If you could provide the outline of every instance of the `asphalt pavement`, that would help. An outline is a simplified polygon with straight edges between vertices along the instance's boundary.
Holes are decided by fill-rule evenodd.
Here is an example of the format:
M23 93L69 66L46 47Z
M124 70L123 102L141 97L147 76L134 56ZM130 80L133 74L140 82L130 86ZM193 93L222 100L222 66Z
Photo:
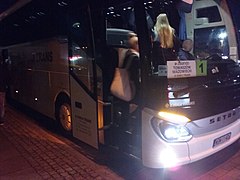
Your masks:
M5 124L0 126L0 180L23 180L32 179L36 180L45 179L91 179L102 180L123 179L118 175L107 167L106 166L97 164L93 161L79 152L74 148L45 130L40 128L37 124L33 123L31 119L20 112L19 112L8 106L6 109Z
M120 179L135 180L223 180L240 180L240 140L229 147L214 155L192 164L174 169L167 170L163 169L150 169L137 164L135 161L128 161L116 155L105 152L105 154L99 153L99 156L91 156L87 154L85 148L72 141L57 135L46 127L49 125L40 126L35 120L24 113L10 106L6 108L5 124L0 126L0 180L22 180L61 179L116 180ZM123 160L121 163L119 158Z

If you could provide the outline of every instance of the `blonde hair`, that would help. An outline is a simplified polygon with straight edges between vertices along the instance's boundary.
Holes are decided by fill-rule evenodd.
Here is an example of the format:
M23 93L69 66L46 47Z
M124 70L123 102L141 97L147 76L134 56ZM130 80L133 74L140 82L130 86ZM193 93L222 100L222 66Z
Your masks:
M157 20L155 25L155 29L160 39L160 43L162 48L173 48L174 44L173 40L174 36L174 30L170 25L166 14L160 14L159 16L158 14Z

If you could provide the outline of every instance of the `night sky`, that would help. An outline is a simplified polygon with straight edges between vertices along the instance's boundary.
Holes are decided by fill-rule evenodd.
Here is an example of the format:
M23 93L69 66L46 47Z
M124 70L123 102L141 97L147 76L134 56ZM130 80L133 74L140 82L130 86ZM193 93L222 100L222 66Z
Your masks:
M1 0L0 5L0 14L5 10L7 9L16 2L18 1L16 0Z

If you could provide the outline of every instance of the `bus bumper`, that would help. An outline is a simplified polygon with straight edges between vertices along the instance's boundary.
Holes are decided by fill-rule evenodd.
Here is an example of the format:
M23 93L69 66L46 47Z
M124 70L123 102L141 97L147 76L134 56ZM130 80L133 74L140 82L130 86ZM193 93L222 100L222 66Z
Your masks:
M175 167L194 162L209 156L221 150L230 145L236 141L240 138L240 119L239 119L225 127L214 132L209 133L204 135L194 136L189 142L173 143L168 143L156 134L151 126L151 122L150 122L153 117L152 113L148 109L147 111L143 111L142 116L142 159L143 165L152 168L168 168ZM223 137L227 135L228 139L230 133L230 139L225 140L221 143L217 144L214 147L214 142L219 138Z
M236 141L240 138L240 119L239 119L225 127L214 132L197 137L193 137L188 143L189 149L189 155L192 163L193 162L202 159L215 153L221 150L230 145Z

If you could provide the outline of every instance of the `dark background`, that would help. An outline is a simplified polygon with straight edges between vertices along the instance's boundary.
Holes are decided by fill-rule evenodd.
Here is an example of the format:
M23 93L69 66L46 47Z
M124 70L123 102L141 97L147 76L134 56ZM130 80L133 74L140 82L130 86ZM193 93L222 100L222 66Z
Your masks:
M20 0L0 0L0 14L6 10L18 1Z

